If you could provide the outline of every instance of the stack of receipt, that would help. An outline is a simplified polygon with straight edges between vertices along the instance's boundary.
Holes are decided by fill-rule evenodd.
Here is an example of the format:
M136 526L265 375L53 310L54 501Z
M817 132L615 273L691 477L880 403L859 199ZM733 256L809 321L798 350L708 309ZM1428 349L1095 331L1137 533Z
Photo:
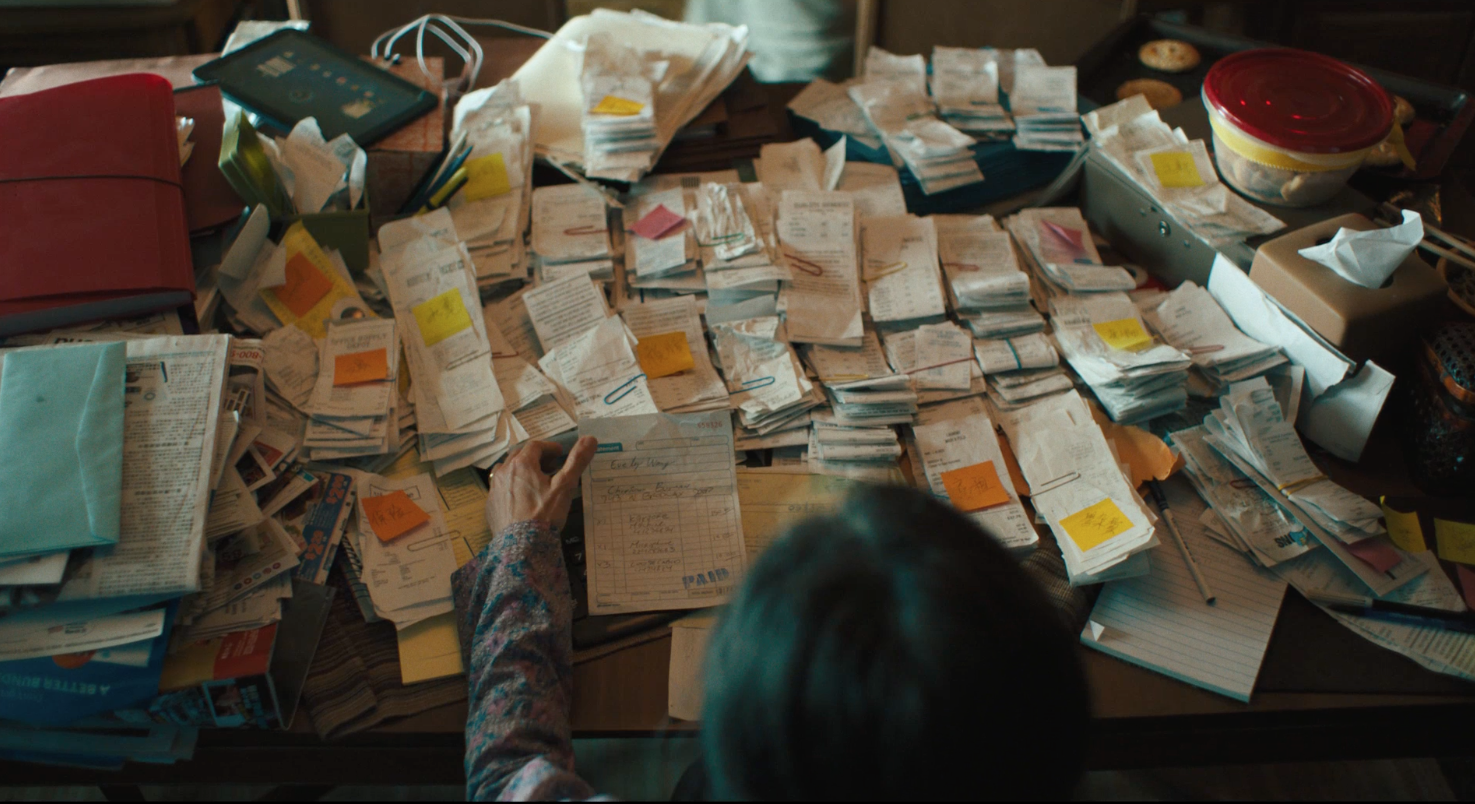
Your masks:
M612 277L613 265L605 199L600 193L580 183L535 188L533 192L531 245L538 261L540 274L550 281L578 273L590 276L601 274ZM556 275L544 274L554 266L558 266Z
M696 293L705 287L700 280L697 249L692 227L687 224L688 209L685 190L679 186L671 189L640 194L631 200L623 210L626 276L632 289L665 288L677 293Z
M485 289L507 282L520 282L528 273L523 235L527 228L531 210L533 148L531 141L533 122L531 107L522 99L514 82L504 81L495 86L468 93L456 105L451 136L453 143L463 136L469 150L463 165L469 174L466 185L446 202L456 227L472 256L479 287Z
M939 215L931 217L936 229L939 255L953 307L959 318L980 338L1008 337L1043 330L1045 319L1031 306L1029 276L1020 269L1011 236L999 228L991 216Z
M1125 176L1160 201L1177 220L1210 243L1226 243L1283 229L1285 223L1235 194L1221 182L1202 140L1190 140L1181 129L1170 129L1140 94L1081 116L1092 137L1093 147L1114 164Z
M1180 409L1186 405L1188 370L1192 363L1188 355L1166 344L1157 342L1145 327L1135 304L1123 293L1096 294L1058 297L1051 301L1052 328L1060 351L1076 373L1086 382L1113 420L1125 423L1142 421Z
M1035 300L1043 304L1053 297L1069 294L1132 291L1137 283L1132 273L1121 267L1104 265L1086 223L1077 207L1061 208L1033 208L1023 210L1006 220L1006 225L1020 246L1028 269L1038 281L1038 289L1042 295Z
M683 347L690 358L681 364L690 363L690 367L674 373L664 373L669 359L662 354L650 359L653 365L642 366L649 373L656 372L648 380L652 397L660 410L667 413L689 413L728 408L728 393L723 380L717 373L710 360L699 312L694 296L685 295L673 298L626 305L620 313L629 330L637 339L637 350L642 352L641 343L655 344L684 341Z
M1072 587L1148 573L1149 567L1148 550L1159 545L1155 533L1156 517L1147 507L1124 474L1116 456L1082 398L1073 392L1050 397L1017 411L998 416L1031 490L1031 500L1039 517L1048 522L1062 553Z
M872 48L865 81L848 87L848 94L860 108L870 126L886 145L896 165L906 164L927 195L982 181L983 177L970 148L977 141L937 118L926 87L925 66L917 72L883 71L872 72L870 68L879 49ZM920 64L923 58L915 55L914 60Z
M1231 385L1228 393L1220 399L1220 408L1204 419L1205 441L1266 494L1292 514L1305 529L1380 596L1427 570L1425 565L1393 545L1380 521L1382 509L1325 477L1306 452L1294 427L1286 420L1269 384L1262 377Z
M1077 76L1075 66L1048 67L1041 63L1033 63L1038 54L1033 51L1016 51L1012 89L1009 93L1010 110L1014 118L1016 131L1013 141L1018 150L1039 151L1077 151L1085 144L1077 109Z
M950 502L1001 544L1014 552L1029 553L1038 544L1038 536L1011 481L994 427L981 400L970 398L922 408L911 431L932 494Z
M792 283L793 275L776 256L777 248L767 196L760 184L704 182L697 190L693 229L699 247L709 308L728 308L758 299L775 302L782 283ZM751 316L736 313L739 319Z
M893 464L900 455L902 449L895 430L889 426L844 425L838 422L831 411L816 411L813 415L813 423L808 444L807 460L812 464L831 465L860 462Z
M983 373L972 354L972 339L967 330L948 320L939 323L919 326L915 329L888 332L884 337L884 346L887 358L894 370L908 375L917 394L919 404L928 404L964 397L981 395L985 390Z
M861 227L863 270L871 317L876 323L903 326L922 320L938 320L946 314L945 293L939 268L937 234L931 218L906 215L897 217L875 217L862 220Z
M1075 384L1060 363L1058 353L1048 337L1041 332L1027 335L1000 339L978 339L973 342L974 354L978 365L987 378L987 391L990 402L999 410L1012 410L1030 404L1043 397L1071 390Z
M749 319L715 324L711 327L717 357L730 395L729 404L736 413L739 426L736 436L741 442L797 430L805 437L797 443L806 443L810 420L809 411L824 403L823 395L808 378L792 347L779 338L780 320L775 316L762 316ZM791 442L799 436L791 433L783 441Z
M345 543L345 553L362 569L360 581L367 589L375 617L392 622L398 631L434 616L454 611L450 580L457 567L450 528L446 524L435 481L426 473L393 480L375 474L356 472L359 517L356 528ZM394 501L399 510L378 501ZM387 509L393 516L378 513Z
M559 402L557 387L535 367L518 355L503 357L493 356L493 368L509 414L527 434L530 440L546 440L556 435L576 429L577 424Z
M817 376L831 402L835 421L839 424L854 426L882 426L910 423L918 408L918 395L908 375L893 371L875 333L867 329L860 348L811 345L805 348L805 357Z
M670 67L670 61L660 59L651 51L642 52L617 42L608 33L595 33L586 39L582 65L584 165L591 174L622 170L648 170L654 163L660 144L656 123L656 89Z
M796 115L812 121L823 129L845 135L874 151L882 148L882 141L868 123L865 116L848 93L848 87L864 79L853 79L842 84L836 84L818 77L790 101L787 108Z
M975 135L1013 131L1016 125L999 100L999 51L992 48L965 48L934 46L930 89L943 120L961 131Z
M1191 281L1185 281L1151 309L1144 312L1144 317L1168 344L1191 355L1194 371L1200 374L1216 396L1230 384L1249 379L1288 362L1280 347L1255 341L1240 331L1208 291Z
M328 325L326 337L320 342L317 379L303 409L312 416L306 427L304 443L314 460L330 460L381 454L399 450L400 442L399 418L396 412L399 344L395 319L367 319L354 322L333 322Z

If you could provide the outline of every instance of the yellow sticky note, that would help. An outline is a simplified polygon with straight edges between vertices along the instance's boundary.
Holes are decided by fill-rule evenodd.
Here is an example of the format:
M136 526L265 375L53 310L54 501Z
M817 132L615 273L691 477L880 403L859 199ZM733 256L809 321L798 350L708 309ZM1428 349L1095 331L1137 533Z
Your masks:
M992 460L944 472L940 478L952 504L961 511L968 512L980 510L1009 502L1010 498L1000 479Z
M685 332L676 331L639 338L636 349L639 362L648 379L655 379L694 368L694 360Z
M1439 557L1452 562L1468 564L1475 564L1475 524L1449 521L1436 518L1434 524Z
M1417 512L1404 513L1394 510L1383 500L1381 505L1390 539L1402 550L1412 553L1425 552L1428 548L1421 527Z
M611 95L605 95L593 109L593 113L623 116L629 116L638 114L645 108L643 103Z
M467 181L463 191L467 201L473 201L505 194L512 190L502 153L499 152L468 161L465 165L467 172Z
M1154 170L1162 186L1166 188L1187 188L1203 186L1205 182L1199 173L1192 154L1184 152L1164 152L1150 154Z
M382 381L388 379L388 370L387 349L382 348L354 353L336 355L333 379L334 386L350 385L367 382Z
M1130 520L1109 497L1060 520L1060 524L1067 534L1076 544L1080 550L1085 551L1095 547L1111 538L1129 530L1132 526Z
M426 346L432 346L472 326L472 322L460 294L459 290L453 288L413 307L412 311Z
M1127 318L1101 323L1094 323L1093 327L1102 339L1112 348L1124 350L1134 350L1151 343L1152 339L1136 318Z

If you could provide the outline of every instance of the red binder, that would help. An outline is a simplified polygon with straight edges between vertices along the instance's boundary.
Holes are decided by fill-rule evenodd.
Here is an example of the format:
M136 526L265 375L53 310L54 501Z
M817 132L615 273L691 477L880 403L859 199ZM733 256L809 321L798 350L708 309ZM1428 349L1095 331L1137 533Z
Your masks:
M194 286L170 82L154 74L130 74L86 81L0 100L0 336L106 318L139 315L191 302Z

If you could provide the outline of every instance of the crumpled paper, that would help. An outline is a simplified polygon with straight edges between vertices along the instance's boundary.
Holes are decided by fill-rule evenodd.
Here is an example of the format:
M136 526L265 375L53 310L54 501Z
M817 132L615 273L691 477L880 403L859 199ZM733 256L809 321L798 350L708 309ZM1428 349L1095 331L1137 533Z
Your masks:
M1329 268L1345 279L1366 288L1379 288L1403 262L1423 238L1424 231L1421 217L1415 211L1403 210L1403 223L1393 227L1363 231L1340 228L1331 241L1325 244L1298 250L1299 254Z

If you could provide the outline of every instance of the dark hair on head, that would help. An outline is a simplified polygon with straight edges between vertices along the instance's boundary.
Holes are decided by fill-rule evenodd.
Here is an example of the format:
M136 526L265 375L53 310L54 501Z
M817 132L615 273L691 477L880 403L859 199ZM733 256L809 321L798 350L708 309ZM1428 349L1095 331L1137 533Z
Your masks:
M707 656L702 738L712 794L720 798L809 799L1063 798L1070 794L1082 772L1089 715L1088 693L1074 643L1042 592L1002 547L957 511L927 495L902 487L868 487L846 499L842 513L808 519L794 526L756 562L711 639Z

